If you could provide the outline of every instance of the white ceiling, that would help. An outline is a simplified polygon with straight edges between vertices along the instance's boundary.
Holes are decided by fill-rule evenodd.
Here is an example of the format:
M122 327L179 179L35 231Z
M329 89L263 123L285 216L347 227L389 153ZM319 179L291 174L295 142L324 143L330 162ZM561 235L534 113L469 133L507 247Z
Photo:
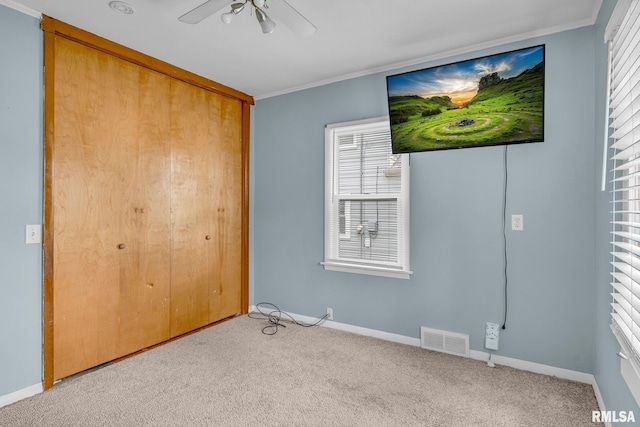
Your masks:
M286 0L319 29L311 37L299 37L282 25L278 25L274 33L264 35L254 16L247 9L226 26L219 17L228 7L196 25L183 24L176 19L205 0L124 0L136 9L134 15L125 15L112 11L108 5L109 0L0 0L2 4L33 14L42 13L241 91L259 99L348 78L437 59L509 42L593 24L603 0Z

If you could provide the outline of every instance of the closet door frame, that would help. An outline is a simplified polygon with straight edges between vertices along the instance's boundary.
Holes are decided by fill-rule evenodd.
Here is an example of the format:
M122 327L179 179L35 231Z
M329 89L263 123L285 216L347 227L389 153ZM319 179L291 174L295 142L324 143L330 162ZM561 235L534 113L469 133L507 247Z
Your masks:
M53 296L55 284L53 280L54 254L53 211L54 135L55 59L54 47L57 37L64 38L151 70L215 93L242 101L241 133L242 153L242 235L241 313L246 314L248 310L249 199L249 155L250 109L254 102L253 97L234 89L189 72L164 62L47 16L43 15L41 22L41 27L44 33L44 95L44 176L44 216L43 249L44 253L43 286L43 386L45 390L53 386L54 379L53 370L54 319Z

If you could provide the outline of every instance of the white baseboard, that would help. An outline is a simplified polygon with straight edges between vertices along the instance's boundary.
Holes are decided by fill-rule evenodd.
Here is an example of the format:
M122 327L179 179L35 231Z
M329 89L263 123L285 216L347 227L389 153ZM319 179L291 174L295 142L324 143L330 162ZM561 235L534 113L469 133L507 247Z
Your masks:
M605 404L597 383L594 376L591 386L592 385L599 408L601 412L605 412L606 410ZM605 427L612 427L612 423L608 421L604 422Z
M588 384L592 385L601 411L605 411L605 406L594 376L590 374L551 366L493 354L491 359L495 364L507 366L517 369L546 375ZM377 338L408 345L420 347L420 339L367 328L360 327L333 321L326 321L320 325L326 327ZM311 324L318 322L318 318L311 317L292 313L286 313L296 320L304 323ZM470 358L477 360L487 361L489 358L489 353L475 350L470 350ZM257 311L256 306L251 306L249 311Z
M35 395L43 392L43 387L41 383L33 385L11 393L0 397L0 408Z
M591 374L560 368L523 360L492 354L491 359L495 364L507 366L517 369L546 375L588 384L593 384L595 380L594 376ZM489 357L489 353L482 351L470 350L470 358L483 361L488 361Z
M420 347L420 339L405 336L367 328L350 325L332 321L328 321L321 325L325 327L349 332L361 335L378 338L389 341L413 346Z

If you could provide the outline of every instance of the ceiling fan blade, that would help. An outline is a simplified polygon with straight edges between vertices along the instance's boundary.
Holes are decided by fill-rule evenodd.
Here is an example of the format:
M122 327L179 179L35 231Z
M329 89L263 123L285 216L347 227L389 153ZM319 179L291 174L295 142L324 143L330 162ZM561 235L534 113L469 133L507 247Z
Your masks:
M181 22L189 24L196 24L200 22L206 18L212 15L233 2L235 0L209 0L178 18Z
M288 3L284 0L274 0L268 2L269 15L273 10L273 17L287 27L296 34L304 37L309 36L316 32L317 27L313 24Z

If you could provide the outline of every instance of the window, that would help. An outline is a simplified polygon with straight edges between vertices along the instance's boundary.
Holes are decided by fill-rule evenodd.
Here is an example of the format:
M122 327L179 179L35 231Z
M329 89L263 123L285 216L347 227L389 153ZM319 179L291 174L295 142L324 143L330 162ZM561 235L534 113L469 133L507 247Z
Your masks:
M639 3L622 0L617 3L605 36L609 44L610 64L609 83L609 118L610 164L613 168L612 211L612 295L611 328L621 344L621 352L624 356L621 368L623 375L636 399L640 402L640 390L637 386L640 370L640 8Z
M325 167L325 252L324 269L330 270L408 279L411 273L409 269L409 158L407 154L397 155L392 153L388 117L354 122L327 125L325 133L326 142Z

